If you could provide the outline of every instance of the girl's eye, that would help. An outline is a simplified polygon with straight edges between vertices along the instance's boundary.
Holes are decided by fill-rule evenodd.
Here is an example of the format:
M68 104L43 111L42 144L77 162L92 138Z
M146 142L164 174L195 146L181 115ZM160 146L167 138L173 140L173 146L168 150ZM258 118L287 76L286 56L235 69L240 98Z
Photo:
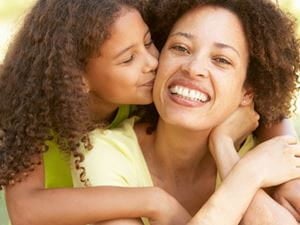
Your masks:
M128 57L128 59L123 61L122 64L126 64L131 62L134 58L134 55L131 55L129 59Z
M177 51L178 52L190 54L189 50L185 47L180 45L174 45L176 46L172 46L171 49Z
M146 48L152 47L151 46L153 43L152 38L149 42L144 44Z

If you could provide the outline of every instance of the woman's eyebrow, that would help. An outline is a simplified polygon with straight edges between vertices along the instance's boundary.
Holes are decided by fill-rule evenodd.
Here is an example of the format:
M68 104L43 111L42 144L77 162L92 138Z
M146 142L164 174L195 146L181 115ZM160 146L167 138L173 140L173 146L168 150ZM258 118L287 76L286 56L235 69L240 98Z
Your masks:
M170 37L175 36L180 36L184 37L188 39L194 39L194 35L190 34L192 33L180 32L175 32L177 33L172 33L170 36Z
M214 45L219 48L227 48L233 50L240 58L240 55L237 49L236 50L233 46L226 44L218 42L215 42Z
M232 50L240 57L240 54L237 49L236 50L233 46L223 43L219 42L215 42L214 45L219 48L228 48ZM195 36L193 34L184 32L175 32L170 35L170 37L177 36L186 37L184 38L190 39L190 40L195 38Z

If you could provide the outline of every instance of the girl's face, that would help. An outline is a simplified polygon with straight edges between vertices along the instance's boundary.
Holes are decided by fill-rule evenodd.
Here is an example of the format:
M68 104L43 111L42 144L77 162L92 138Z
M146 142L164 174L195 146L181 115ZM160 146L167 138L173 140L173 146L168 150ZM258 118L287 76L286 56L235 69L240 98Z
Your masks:
M120 15L112 25L110 29L110 37L100 46L100 56L90 59L87 64L85 78L89 88L90 93L105 103L114 104L148 104L152 102L152 91L157 65L158 52L152 41L150 32L147 25L144 22L139 12L134 9L123 8Z
M165 121L174 125L179 125L189 129L198 130L209 129L217 125L227 117L238 107L241 102L246 100L251 97L245 89L243 85L245 81L248 61L248 53L247 44L241 23L237 17L229 11L219 7L206 6L192 9L186 14L175 24L161 53L158 71L154 88L154 101L161 117Z

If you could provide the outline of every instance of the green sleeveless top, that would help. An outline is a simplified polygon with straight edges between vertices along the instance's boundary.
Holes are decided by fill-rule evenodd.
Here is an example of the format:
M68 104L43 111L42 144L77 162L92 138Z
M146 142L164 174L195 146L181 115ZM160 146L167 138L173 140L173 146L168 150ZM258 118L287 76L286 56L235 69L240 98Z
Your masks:
M43 155L44 166L45 182L45 187L50 188L54 188L73 187L71 172L70 161L70 155L67 154L60 151L58 144L54 141L47 141L46 143L50 149ZM117 114L113 121L108 128L113 128L117 126L125 119L129 117L129 115L134 108L127 105L119 107Z

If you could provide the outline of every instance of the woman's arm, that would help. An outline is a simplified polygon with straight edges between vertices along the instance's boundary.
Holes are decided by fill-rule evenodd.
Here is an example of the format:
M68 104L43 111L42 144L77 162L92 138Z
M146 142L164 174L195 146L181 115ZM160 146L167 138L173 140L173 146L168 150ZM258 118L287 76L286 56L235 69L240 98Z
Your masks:
M221 178L225 178L232 168L240 159L240 158L235 149L233 139L237 140L239 136L245 137L252 129L254 129L257 122L258 118L254 111L252 106L244 106L246 107L241 107L234 113L222 124L215 128L210 137L210 148L213 154L217 164ZM263 190L259 190L256 194L246 213L243 218L242 224L272 224L272 225L285 223L292 224L296 224L296 222L292 215L284 208L282 207L269 196ZM284 132L293 133L292 127L287 120L275 126L277 128L270 132L272 135L279 134L283 134ZM263 135L261 139L265 140L267 137L270 138L267 133L267 129L271 128L265 128ZM239 126L243 123L243 127Z
M180 213L182 209L175 199L167 194L162 190L158 188L132 188L110 187L71 188L61 189L45 189L44 184L43 165L40 165L22 182L6 188L6 195L8 210L13 225L54 225L79 225L112 219L121 218L135 218L143 216L150 217L159 224L175 224L177 220L179 225L190 219Z
M289 137L279 137L261 144L251 151L237 163L226 177L220 187L216 192L193 219L190 224L207 225L215 225L219 224L226 225L231 225L238 224L256 192L261 187L272 186L300 176L300 160L295 156L300 154L300 146L296 144L296 139L293 137ZM288 224L286 220L283 224Z
M281 185L275 189L274 193L273 194L273 198L288 210L295 217L298 222L300 222L300 179L296 179L296 180L291 181Z
M295 217L298 222L300 222L300 179L296 179L298 180L291 181L281 185L273 190L273 194L272 197L279 203L283 206ZM291 120L287 119L283 119L280 123L275 124L270 127L261 126L257 129L255 133L256 133L260 142L267 140L275 136L287 134L293 135L297 137L297 134ZM299 141L299 136L298 139Z
M261 189L257 191L246 212L243 216L241 223L243 225L262 225L260 224L269 225L279 225L283 224L298 225L295 219L285 208L281 206L275 201L266 193ZM215 143L211 145L215 154L215 158L219 171L221 178L224 179L230 172L232 168L240 159L234 147L233 141L229 138L219 137Z

